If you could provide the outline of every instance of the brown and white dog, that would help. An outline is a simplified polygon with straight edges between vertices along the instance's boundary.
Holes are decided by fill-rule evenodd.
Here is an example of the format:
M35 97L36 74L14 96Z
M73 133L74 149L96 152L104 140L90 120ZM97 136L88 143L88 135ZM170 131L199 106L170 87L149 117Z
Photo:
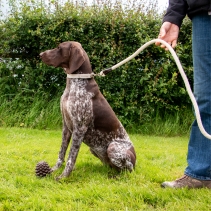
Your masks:
M104 163L120 171L124 169L131 171L134 169L136 161L136 154L132 143L127 133L110 106L104 97L101 93L97 84L93 77L89 78L81 78L80 74L92 74L92 68L88 56L82 47L80 43L72 41L68 41L60 44L56 48L40 53L41 60L48 65L56 67L62 67L68 75L73 77L67 77L66 82L66 87L62 96L60 105L63 119L63 125L62 142L61 147L56 165L52 169L53 171L57 170L61 166L65 159L65 155L72 136L72 142L65 169L58 179L69 176L74 167L81 143L83 142L90 147L91 152Z

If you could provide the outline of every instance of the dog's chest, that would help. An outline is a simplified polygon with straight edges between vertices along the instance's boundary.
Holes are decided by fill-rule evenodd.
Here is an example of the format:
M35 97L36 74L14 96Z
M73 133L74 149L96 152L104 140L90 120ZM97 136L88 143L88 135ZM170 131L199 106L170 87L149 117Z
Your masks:
M94 94L86 90L87 80L76 79L72 79L69 84L68 88L65 90L61 100L61 107L64 119L69 129L72 131L74 126L75 129L82 126L88 126L93 119L93 113L92 98Z

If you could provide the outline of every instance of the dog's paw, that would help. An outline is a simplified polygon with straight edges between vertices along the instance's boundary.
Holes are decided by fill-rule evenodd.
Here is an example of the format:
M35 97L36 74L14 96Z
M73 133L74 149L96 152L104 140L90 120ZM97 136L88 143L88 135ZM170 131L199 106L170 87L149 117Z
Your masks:
M55 171L61 167L64 162L65 161L60 160L59 159L54 167L52 167L52 171Z
M59 182L63 181L61 180L65 178L63 177L59 176L54 179L58 182Z
M62 177L60 176L56 177L55 180L59 182L60 180L61 182Z
M57 182L58 181L61 181L65 179L66 178L68 177L63 173L61 175L55 178Z

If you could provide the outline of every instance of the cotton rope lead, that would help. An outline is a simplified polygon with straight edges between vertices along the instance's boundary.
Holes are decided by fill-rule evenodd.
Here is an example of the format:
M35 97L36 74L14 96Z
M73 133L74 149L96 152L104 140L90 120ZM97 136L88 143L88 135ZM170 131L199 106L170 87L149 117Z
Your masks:
M137 50L137 51L127 58L113 66L112 67L101 71L99 75L105 76L108 73L112 70L113 70L119 67L129 61L135 57L142 51L150 45L155 43L157 42L161 43L166 46L168 50L169 50L173 57L179 70L183 80L185 84L186 89L193 105L195 112L196 119L198 124L198 126L201 132L206 138L211 139L211 135L206 132L202 124L201 118L199 110L198 105L191 89L189 82L181 64L179 59L174 50L168 43L163 40L159 39L154 39L146 43Z

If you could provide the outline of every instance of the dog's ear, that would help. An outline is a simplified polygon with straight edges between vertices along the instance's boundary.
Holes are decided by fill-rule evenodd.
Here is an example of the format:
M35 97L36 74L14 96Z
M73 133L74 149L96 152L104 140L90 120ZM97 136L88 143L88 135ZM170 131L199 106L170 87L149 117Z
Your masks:
M71 44L70 48L70 52L69 67L70 74L77 70L84 62L85 61L84 52L81 45L80 44L80 43L75 42Z

